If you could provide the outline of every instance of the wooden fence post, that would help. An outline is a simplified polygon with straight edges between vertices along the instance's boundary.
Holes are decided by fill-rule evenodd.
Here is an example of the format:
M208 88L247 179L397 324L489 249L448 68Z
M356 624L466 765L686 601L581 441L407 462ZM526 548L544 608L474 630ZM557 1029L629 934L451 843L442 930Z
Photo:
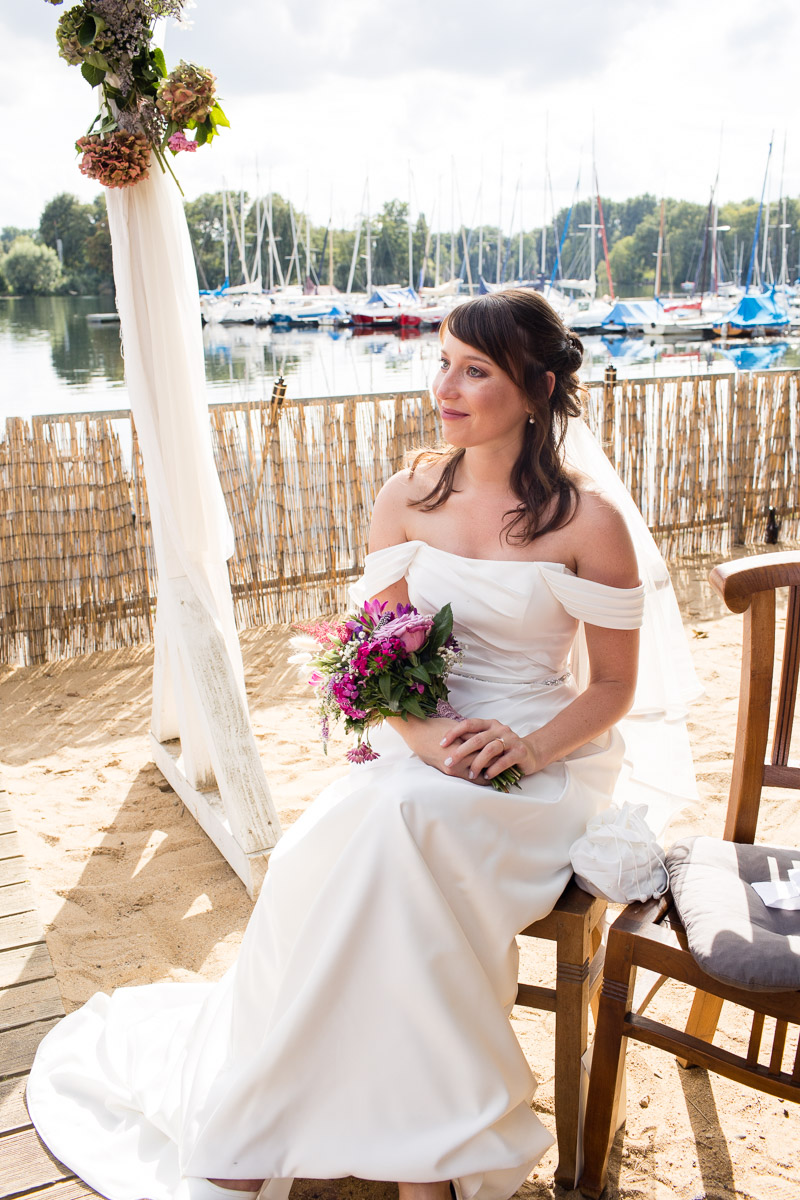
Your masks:
M728 452L729 474L728 503L731 545L744 544L744 513L743 478L744 428L747 407L750 399L749 374L737 373L731 376L731 389L728 426Z
M617 379L617 372L615 367L610 364L605 368L602 397L602 408L600 424L601 443L604 452L615 467L615 440L614 436L615 426L615 390Z

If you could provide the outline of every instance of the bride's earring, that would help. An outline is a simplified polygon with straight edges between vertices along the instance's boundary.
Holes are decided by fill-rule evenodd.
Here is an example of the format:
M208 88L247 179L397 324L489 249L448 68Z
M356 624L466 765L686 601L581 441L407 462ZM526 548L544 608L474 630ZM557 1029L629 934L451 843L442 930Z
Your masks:
M530 414L527 419L528 424L532 425L535 423L535 419L533 415L531 414Z

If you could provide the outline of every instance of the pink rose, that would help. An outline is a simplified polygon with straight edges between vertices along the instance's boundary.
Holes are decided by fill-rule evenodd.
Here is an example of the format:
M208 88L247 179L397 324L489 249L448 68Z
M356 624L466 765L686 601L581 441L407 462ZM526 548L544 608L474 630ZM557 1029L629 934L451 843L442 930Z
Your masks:
M409 613L394 618L380 629L380 637L385 638L392 637L400 641L407 653L414 653L422 647L433 625L433 617L417 613Z

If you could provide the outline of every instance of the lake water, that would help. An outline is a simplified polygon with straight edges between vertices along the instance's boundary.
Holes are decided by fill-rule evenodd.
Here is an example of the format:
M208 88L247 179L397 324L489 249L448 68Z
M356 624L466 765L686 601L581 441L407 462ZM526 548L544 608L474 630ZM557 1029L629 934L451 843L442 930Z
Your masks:
M246 402L268 397L279 373L287 379L289 398L381 392L426 388L435 372L438 360L438 337L434 332L403 336L393 333L359 335L350 330L277 332L270 327L208 326L204 330L205 360L210 402ZM43 297L0 300L0 422L9 417L128 408L117 324L89 324L86 314L114 310L110 298ZM639 338L618 339L591 337L585 339L586 355L582 374L587 380L601 378L606 365L612 361L621 375L685 374L753 367L800 367L800 343L783 341L727 347L708 342L675 346Z

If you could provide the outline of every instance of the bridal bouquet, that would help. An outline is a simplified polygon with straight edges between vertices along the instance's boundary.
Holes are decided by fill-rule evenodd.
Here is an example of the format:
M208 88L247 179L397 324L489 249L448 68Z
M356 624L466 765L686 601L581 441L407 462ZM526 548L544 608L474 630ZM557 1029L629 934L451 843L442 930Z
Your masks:
M308 682L319 690L320 727L326 752L331 723L343 717L345 730L357 734L357 745L346 754L352 763L364 763L380 757L369 744L369 729L393 714L407 720L409 714L421 718L440 716L460 719L459 715L447 702L446 676L460 657L460 648L452 633L452 612L449 603L432 616L419 613L412 605L399 604L393 612L386 604L372 599L338 625L323 621L305 627L290 643L295 652L288 660L312 671ZM506 791L522 777L514 766L490 781L496 790Z

